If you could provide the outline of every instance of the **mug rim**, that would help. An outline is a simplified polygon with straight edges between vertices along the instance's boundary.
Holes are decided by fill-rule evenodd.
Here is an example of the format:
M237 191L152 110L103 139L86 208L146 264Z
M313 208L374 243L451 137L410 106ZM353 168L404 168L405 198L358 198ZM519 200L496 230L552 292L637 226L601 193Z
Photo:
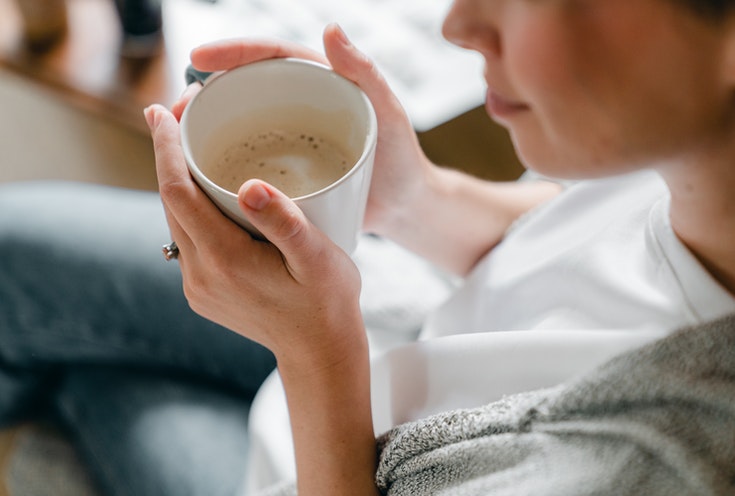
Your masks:
M298 65L308 67L321 73L358 92L358 98L362 101L367 112L368 122L361 154L350 169L333 182L322 188L307 194L295 197L290 197L292 201L296 202L322 195L338 186L349 179L365 162L377 146L377 117L371 101L360 87L352 81L337 73L327 65L311 60L292 57L283 57L257 61L228 70L214 73L206 80L202 88L187 105L180 120L180 133L182 150L189 170L197 181L204 181L208 187L214 189L232 200L236 200L238 195L231 191L220 186L207 177L199 167L194 159L188 137L189 131L189 114L200 96L219 80L231 73L248 72L272 65Z

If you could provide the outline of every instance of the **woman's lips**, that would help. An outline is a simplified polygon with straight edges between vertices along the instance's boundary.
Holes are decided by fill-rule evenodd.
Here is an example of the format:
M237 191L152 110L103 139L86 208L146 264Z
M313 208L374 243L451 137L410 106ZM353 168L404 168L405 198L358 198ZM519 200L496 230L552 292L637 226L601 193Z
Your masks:
M491 116L502 120L512 117L518 114L529 110L529 106L521 102L509 99L502 96L490 89L487 91L486 105L486 109Z

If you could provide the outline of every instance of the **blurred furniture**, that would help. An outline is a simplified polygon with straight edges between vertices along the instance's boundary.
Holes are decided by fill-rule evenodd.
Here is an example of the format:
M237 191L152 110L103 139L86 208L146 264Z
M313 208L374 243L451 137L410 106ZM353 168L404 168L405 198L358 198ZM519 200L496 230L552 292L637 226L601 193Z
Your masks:
M121 57L120 50L122 36L119 20L112 0L66 0L68 25L67 34L60 42L41 51L30 49L24 42L20 15L15 2L24 0L0 0L0 65L25 77L38 82L57 92L64 100L144 133L148 133L142 115L143 108L156 101L168 106L175 101L182 88L183 75L171 73L170 57L180 61L188 58L188 53L168 53L164 50L148 58ZM488 119L482 108L476 108L432 129L418 133L420 140L430 158L440 164L464 169L478 176L501 180L514 179L521 170L505 130ZM174 47L184 47L182 43L170 43Z
M58 43L43 50L32 50L24 41L21 18L15 2L24 0L0 0L0 65L23 76L39 82L58 92L62 98L74 104L145 132L142 108L153 102L172 103L176 97L171 93L172 85L166 70L166 54L162 52L156 56L145 59L130 59L120 57L121 30L113 0L66 0L68 24L67 34Z

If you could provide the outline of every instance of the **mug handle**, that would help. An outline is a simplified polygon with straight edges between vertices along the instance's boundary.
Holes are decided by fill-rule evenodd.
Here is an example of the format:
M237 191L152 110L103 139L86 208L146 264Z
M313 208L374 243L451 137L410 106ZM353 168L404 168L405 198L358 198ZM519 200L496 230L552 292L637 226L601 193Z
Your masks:
M189 85L193 83L198 82L203 85L205 82L213 73L211 72L200 71L196 69L191 65L188 65L185 72L185 76L186 84Z

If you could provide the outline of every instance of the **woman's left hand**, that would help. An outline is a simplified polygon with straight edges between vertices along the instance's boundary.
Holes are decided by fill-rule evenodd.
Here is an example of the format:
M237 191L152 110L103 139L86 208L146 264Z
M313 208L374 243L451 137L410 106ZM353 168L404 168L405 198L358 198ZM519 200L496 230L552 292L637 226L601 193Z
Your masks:
M183 276L184 292L192 309L201 315L261 344L273 351L279 361L299 362L306 366L322 366L349 355L354 343L364 341L364 331L359 306L360 279L358 271L348 256L307 220L299 208L286 195L260 180L250 180L241 187L238 194L239 206L250 221L270 242L258 241L223 215L198 187L189 174L180 144L179 125L174 115L158 104L145 111L154 142L159 187L171 234L181 251L178 259Z

